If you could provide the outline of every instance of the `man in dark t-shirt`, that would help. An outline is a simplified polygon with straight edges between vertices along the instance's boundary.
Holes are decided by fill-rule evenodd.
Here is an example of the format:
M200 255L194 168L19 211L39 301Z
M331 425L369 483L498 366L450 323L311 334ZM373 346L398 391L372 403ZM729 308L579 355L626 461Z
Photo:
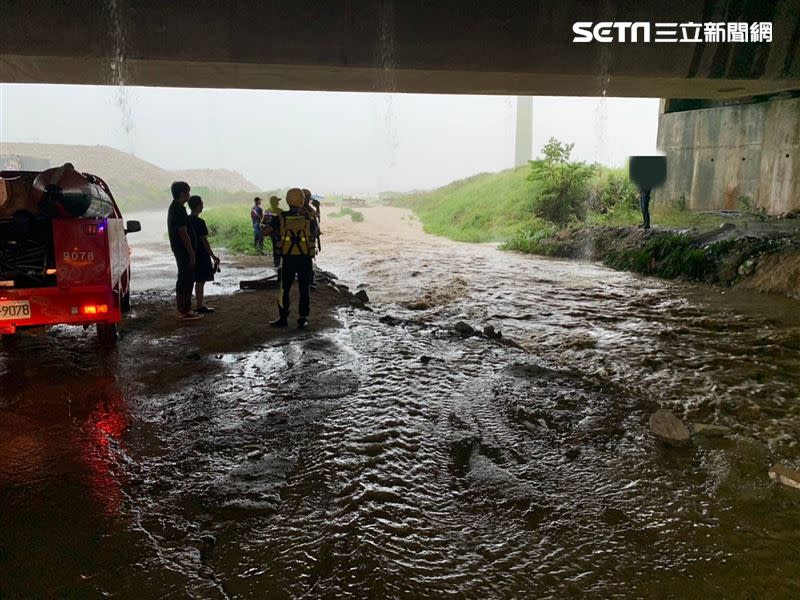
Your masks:
M171 249L175 257L178 269L178 275L176 283L176 296L179 320L188 321L199 319L203 316L191 310L191 297L195 278L194 273L196 264L194 231L189 225L188 217L185 207L190 195L190 186L185 182L174 182L171 187L173 199L168 211L167 226Z

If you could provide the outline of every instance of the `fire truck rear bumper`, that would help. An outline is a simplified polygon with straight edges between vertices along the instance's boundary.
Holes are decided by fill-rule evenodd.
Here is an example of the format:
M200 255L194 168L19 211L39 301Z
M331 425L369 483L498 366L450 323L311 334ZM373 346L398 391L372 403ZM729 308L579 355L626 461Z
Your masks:
M65 289L55 288L17 289L0 289L0 334L12 334L21 328L66 324L79 325L97 323L115 323L121 320L120 308L115 295L105 287L88 287Z

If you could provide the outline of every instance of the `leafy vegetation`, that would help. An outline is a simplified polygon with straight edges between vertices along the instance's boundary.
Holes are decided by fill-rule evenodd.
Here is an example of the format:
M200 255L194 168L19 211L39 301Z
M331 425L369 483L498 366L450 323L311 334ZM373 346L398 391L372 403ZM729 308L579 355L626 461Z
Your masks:
M634 249L612 250L606 254L604 262L609 266L616 269L634 271L640 273L668 278L684 277L694 280L704 280L709 273L714 271L715 263L711 253L702 248L695 247L692 240L688 237L683 235L664 235L655 237L647 242L642 248Z
M209 230L209 241L212 246L225 248L237 254L257 255L257 251L254 247L254 239L252 223L250 219L251 204L241 204L216 207L206 210L202 213ZM270 238L264 238L264 252L270 253L272 248Z
M570 157L574 144L565 144L552 137L542 150L543 158L530 162L529 180L540 184L539 196L533 211L536 216L557 225L563 226L574 220L583 221L588 211L589 181L599 167L580 162L569 162Z
M573 145L551 138L543 148L540 156L527 166L496 173L486 173L455 182L431 192L410 194L395 199L393 204L411 208L420 219L427 232L461 241L476 242L501 241L505 250L556 255L563 253L563 245L559 240L559 234L594 226L626 227L641 223L638 191L627 175L627 169L571 161ZM660 226L712 228L727 220L719 215L695 213L688 210L685 196L669 202L652 202L651 207L652 220Z
M741 210L746 214L756 218L759 220L764 221L768 219L767 213L765 208L757 206L751 197L747 195L740 196L739 202Z

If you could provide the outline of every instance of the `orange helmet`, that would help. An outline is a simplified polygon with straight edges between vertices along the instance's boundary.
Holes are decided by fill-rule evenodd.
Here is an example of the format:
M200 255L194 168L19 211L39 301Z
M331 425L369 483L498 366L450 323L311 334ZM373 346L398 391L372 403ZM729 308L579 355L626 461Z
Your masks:
M286 197L286 201L289 206L297 208L302 207L304 203L304 195L302 190L298 188L292 188L287 191Z

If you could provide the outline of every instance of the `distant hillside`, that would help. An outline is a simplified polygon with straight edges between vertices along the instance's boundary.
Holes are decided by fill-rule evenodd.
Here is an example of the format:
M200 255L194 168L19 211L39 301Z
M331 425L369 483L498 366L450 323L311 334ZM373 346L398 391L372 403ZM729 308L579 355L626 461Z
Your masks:
M73 163L77 170L94 173L107 181L121 206L129 208L142 208L154 205L161 205L168 196L170 183L177 180L186 180L195 188L203 188L203 192L218 201L227 201L227 194L237 192L259 192L258 187L238 172L225 169L200 169L177 171L170 171L129 154L107 146L91 146L0 142L0 155L20 155L48 159L53 166L69 162ZM242 199L240 194L231 194L231 201Z

